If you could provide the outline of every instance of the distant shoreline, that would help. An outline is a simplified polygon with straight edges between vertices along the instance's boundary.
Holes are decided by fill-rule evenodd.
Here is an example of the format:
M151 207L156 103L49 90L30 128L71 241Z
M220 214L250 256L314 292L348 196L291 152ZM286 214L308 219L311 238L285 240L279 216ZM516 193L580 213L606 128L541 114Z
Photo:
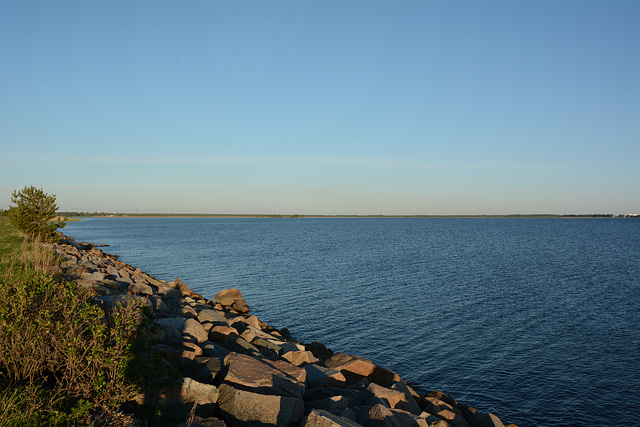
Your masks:
M195 214L183 213L179 214L163 213L104 213L96 212L92 213L78 212L60 212L57 214L68 218L81 217L104 217L147 218L276 218L290 218L294 219L311 218L360 218L364 219L369 218L448 218L640 218L638 214L617 215L613 214L518 214L496 215L314 215L292 214Z

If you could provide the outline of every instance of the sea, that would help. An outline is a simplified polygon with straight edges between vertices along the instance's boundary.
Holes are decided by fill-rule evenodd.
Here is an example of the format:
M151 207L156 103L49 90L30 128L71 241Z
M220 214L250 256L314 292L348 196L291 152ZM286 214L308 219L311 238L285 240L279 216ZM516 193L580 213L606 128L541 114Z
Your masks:
M299 342L321 342L334 351L359 355L394 371L421 393L436 389L482 412L493 412L505 422L525 426L640 426L640 219L612 218L93 218L69 223L63 232L79 241L109 245L103 250L167 282L178 277L195 291L212 300L221 289L238 288L256 316L276 328L287 328Z

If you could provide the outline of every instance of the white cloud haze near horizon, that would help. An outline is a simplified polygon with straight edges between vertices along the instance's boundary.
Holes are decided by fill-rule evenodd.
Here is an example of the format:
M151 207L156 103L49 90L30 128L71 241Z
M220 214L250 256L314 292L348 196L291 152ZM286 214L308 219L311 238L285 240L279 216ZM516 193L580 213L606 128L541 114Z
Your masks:
M438 215L443 214L640 213L640 48L640 3L633 1L495 1L211 2L3 2L0 6L0 45L3 53L0 104L0 208L9 208L11 191L33 184L56 196L61 211L148 212L152 213Z

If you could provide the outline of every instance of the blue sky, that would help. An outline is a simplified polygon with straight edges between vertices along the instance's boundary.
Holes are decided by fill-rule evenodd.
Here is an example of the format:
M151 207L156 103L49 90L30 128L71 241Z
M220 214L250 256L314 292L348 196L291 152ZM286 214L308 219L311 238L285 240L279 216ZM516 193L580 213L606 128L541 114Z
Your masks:
M521 213L640 213L640 2L635 0L373 1L26 1L2 0L0 8L0 208L9 208L11 191L32 184L56 195L61 211L326 214L498 214Z

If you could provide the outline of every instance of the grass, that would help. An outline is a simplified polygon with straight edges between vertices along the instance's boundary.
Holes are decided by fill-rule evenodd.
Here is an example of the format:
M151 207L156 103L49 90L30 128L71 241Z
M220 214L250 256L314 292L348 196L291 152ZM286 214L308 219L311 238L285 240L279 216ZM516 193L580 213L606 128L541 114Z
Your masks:
M0 274L8 273L11 269L12 261L17 254L20 247L24 240L24 235L12 226L9 222L8 217L2 216L0 219Z

